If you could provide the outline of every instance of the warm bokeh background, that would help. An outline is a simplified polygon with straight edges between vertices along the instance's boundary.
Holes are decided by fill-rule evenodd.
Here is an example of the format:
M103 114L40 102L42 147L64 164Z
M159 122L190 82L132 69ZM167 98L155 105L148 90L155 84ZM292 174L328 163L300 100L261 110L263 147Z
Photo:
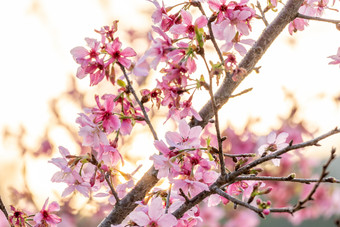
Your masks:
M149 30L153 6L150 2L138 0L60 0L56 1L44 0L0 1L0 15L1 33L0 37L1 69L0 98L1 102L0 123L1 136L0 141L0 194L7 205L12 203L8 196L8 187L12 186L18 190L28 187L33 193L34 200L40 207L46 198L58 199L62 189L61 185L53 184L49 181L56 169L46 162L51 158L44 156L37 158L31 155L23 155L22 147L29 148L26 152L35 153L41 146L41 141L51 140L53 156L57 156L57 146L65 146L72 150L74 146L67 131L59 127L52 127L58 123L51 121L51 100L59 100L57 107L63 112L62 117L72 130L78 130L74 121L81 108L60 94L74 90L71 83L77 68L69 50L76 46L85 45L84 37L99 37L92 31L119 19L120 34L127 45L133 46L140 55L147 47L146 35ZM338 66L329 66L327 56L335 55L340 44L340 33L333 24L310 22L310 26L303 32L291 37L286 29L270 48L258 65L262 66L259 74L251 74L237 91L252 87L254 91L234 99L221 111L224 125L231 124L237 129L243 128L250 118L260 120L252 125L252 130L263 135L279 125L279 117L287 117L295 101L299 107L298 120L303 120L310 131L322 133L340 125L340 70ZM332 145L340 149L340 136L335 136L322 143L322 148L310 149L311 155L320 156L326 155ZM81 81L77 80L76 85L84 95L85 105L93 103L93 94L103 92L88 87L89 81L87 78ZM145 146L145 138L138 136L130 147L134 151L140 146L151 153L152 140ZM252 38L256 39L263 26L260 21L254 24L254 33ZM330 18L339 18L339 14L332 11L324 16ZM199 108L202 103L200 99L193 102ZM287 99L287 94L293 94L295 99ZM51 133L45 134L47 125ZM21 175L25 171L27 182ZM101 84L103 90L110 88ZM160 129L161 138L165 132ZM18 146L18 137L21 142ZM256 29L256 25L261 25Z

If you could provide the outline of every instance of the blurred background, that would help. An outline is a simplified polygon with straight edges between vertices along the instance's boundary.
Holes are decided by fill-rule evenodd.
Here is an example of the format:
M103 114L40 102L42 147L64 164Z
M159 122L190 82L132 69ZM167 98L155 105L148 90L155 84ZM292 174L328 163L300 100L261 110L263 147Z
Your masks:
M133 0L120 1L116 0L21 0L0 2L0 16L1 32L0 41L1 59L0 63L2 70L0 88L1 111L0 116L0 195L7 206L18 203L24 207L29 204L20 204L20 197L31 198L30 206L41 207L47 197L51 200L59 200L64 185L51 183L50 179L57 169L47 161L59 155L57 146L65 146L72 152L79 152L78 126L75 122L77 115L83 108L94 104L94 94L103 94L111 89L110 85L101 84L97 87L89 87L89 78L79 80L74 77L78 66L74 61L70 53L71 48L85 45L84 37L99 38L93 30L111 24L113 20L119 20L119 34L125 46L132 46L139 55L148 48L147 32L150 32L151 16L154 6L149 1ZM317 135L330 130L336 126L340 126L340 70L338 66L329 66L329 55L335 55L340 44L340 32L331 24L311 21L305 31L290 36L287 29L274 42L257 66L262 66L259 74L252 73L241 85L236 92L249 88L254 88L251 92L231 100L221 111L222 125L231 126L237 131L242 131L247 125L255 133L265 135L281 126L281 118L287 118L293 107L298 107L295 117L296 122L303 121L306 128ZM152 141L150 134L140 135L144 128L137 128L131 141L126 141L126 156L130 162L125 168L133 168L133 163L138 160L143 164L141 173L151 166L147 155L153 154ZM308 149L309 154L321 159L328 156L331 147L340 148L340 136L334 136L322 142L323 147ZM79 199L68 207L76 209L79 215L91 215L90 211L94 209L88 201ZM256 39L264 27L262 21L254 21L252 38ZM330 10L323 16L327 18L340 19L339 13ZM164 134L163 123L155 120L161 139ZM201 99L192 101L198 111L204 103ZM333 165L333 173L340 171L334 167L340 165L339 158ZM275 14L271 11L268 15L268 20L272 19ZM85 204L89 204L80 211L77 207L81 207ZM150 137L149 144L145 144L145 139Z

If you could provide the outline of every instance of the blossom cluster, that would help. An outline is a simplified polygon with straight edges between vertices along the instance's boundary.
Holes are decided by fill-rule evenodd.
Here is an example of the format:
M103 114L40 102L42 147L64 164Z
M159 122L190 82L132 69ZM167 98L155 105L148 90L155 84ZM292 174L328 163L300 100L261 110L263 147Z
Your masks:
M157 180L164 181L171 189L167 191L157 188L147 194L143 200L137 202L138 206L124 221L120 226L199 226L214 215L216 221L222 218L219 212L208 214L231 201L226 198L235 198L259 209L265 215L269 215L272 204L286 206L293 194L293 188L282 182L267 182L256 180L236 180L221 187L228 197L213 192L211 188L222 175L224 171L230 172L235 171L253 161L273 154L295 143L302 142L301 134L306 132L302 126L287 124L267 136L259 137L247 130L241 135L229 128L222 132L223 140L217 136L210 123L204 129L200 126L190 127L188 119L203 120L192 104L196 91L203 88L209 90L213 86L207 82L215 80L217 84L221 75L235 74L231 80L238 81L238 73L244 71L237 66L237 57L247 55L247 46L251 46L256 42L248 37L251 33L253 20L259 17L254 6L247 0L233 1L221 0L189 1L168 7L156 0L149 0L156 8L152 15L153 25L148 37L151 43L145 53L137 58L137 52L130 47L123 48L118 33L118 21L114 21L111 26L105 26L95 31L100 35L100 39L86 38L87 47L75 47L70 51L79 68L76 75L80 80L89 75L90 86L96 86L106 78L115 88L113 94L95 95L96 107L86 108L76 119L79 129L78 133L82 140L82 146L88 148L89 152L81 155L71 154L68 149L60 146L59 151L62 156L49 161L60 169L53 176L51 181L66 184L62 197L67 197L74 193L79 193L85 197L105 197L111 205L117 205L135 184L132 174L123 173L118 166L124 163L123 156L120 152L121 138L130 135L137 122L153 129L147 114L151 108L166 108L167 114L165 122L172 118L178 127L178 131L168 131L165 135L165 141L154 136L154 146L158 153L149 157L157 171ZM261 166L248 169L247 176L269 176L288 174L293 167L293 158L286 153L270 159L274 165L269 165L271 169L275 168L274 173ZM48 199L42 209L33 219L37 226L49 225L54 226L62 220L52 212L59 211L59 205L54 202L47 207ZM140 90L140 99L135 91L130 78L134 76L147 76L156 70L161 74L154 88ZM330 9L328 0L305 0L298 12L307 16L321 16L325 9ZM205 207L196 205L191 208L179 219L172 214L182 205L204 191L212 193L204 200ZM30 216L12 207L13 214L9 219L13 225L24 226ZM220 53L220 62L208 62L205 55L208 40L213 42L215 50ZM288 27L289 33L303 30L308 23L307 19L297 18ZM303 176L309 176L308 168L313 165L297 150L293 155L301 160ZM323 188L315 195L327 202L314 206L321 210L328 204L327 189ZM246 211L241 211L224 226L238 226L236 220L244 218ZM333 64L340 64L340 47L337 54L330 57ZM267 8L275 10L280 1L269 0ZM198 69L201 63L206 66L208 77L201 75ZM296 224L304 219L302 215L292 219ZM306 209L304 215L311 218L316 216ZM211 11L210 17L205 13L203 5ZM193 8L199 9L200 15L194 12ZM253 217L249 215L253 223L257 223Z

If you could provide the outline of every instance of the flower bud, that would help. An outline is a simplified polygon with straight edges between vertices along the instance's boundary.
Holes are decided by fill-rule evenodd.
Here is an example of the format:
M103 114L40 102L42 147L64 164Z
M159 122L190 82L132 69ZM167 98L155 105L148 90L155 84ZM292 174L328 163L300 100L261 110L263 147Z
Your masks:
M264 209L263 212L264 215L269 215L270 214L270 210L268 209Z
M257 205L259 205L263 202L262 201L261 199L257 199L256 202Z

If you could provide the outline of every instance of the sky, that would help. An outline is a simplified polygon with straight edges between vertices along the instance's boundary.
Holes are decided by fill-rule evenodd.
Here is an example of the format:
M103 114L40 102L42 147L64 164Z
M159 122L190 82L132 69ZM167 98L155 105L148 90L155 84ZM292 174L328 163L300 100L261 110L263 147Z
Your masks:
M18 132L20 123L26 127L28 132L27 145L34 147L45 125L49 123L48 102L67 88L69 79L77 71L77 65L72 58L70 51L73 47L85 45L84 37L95 37L94 29L98 29L104 25L108 25L114 20L119 19L119 26L125 29L134 29L143 34L151 23L151 17L145 17L154 7L150 2L139 0L128 0L124 1L114 0L60 0L56 1L46 0L21 0L17 1L0 1L0 20L2 33L0 37L1 67L0 99L2 108L0 115L0 130L10 127L14 132ZM299 119L305 121L310 130L322 133L340 125L340 107L333 102L334 98L340 96L340 70L338 66L329 66L330 59L326 57L335 54L340 46L340 33L333 24L311 22L306 30L291 37L286 29L272 45L257 66L262 66L259 74L252 73L237 90L236 92L252 87L252 92L231 100L219 113L225 125L231 124L237 129L242 129L250 117L254 118L261 117L261 121L253 126L253 130L262 135L279 126L279 116L284 117L289 113L292 104L285 96L284 89L294 94L300 106ZM47 196L53 189L49 180L55 169L50 170L46 160L35 161L30 162L32 186L37 192L41 187L46 189L43 193ZM15 167L18 151L12 146L5 145L0 137L0 151L1 163L0 172ZM93 88L88 88L89 82L88 78L77 82L80 90L91 93L96 92ZM324 150L333 145L339 148L340 136L328 139ZM144 137L137 137L132 150L145 145ZM0 189L5 191L7 186L17 181L17 179L7 179ZM192 101L198 110L203 103L203 98ZM135 40L134 45L146 49L145 43L141 40ZM331 12L324 17L333 18L340 18L338 13ZM159 123L159 135L165 135L164 127ZM40 169L33 169L37 165L47 170L44 175ZM70 111L70 118L76 118L78 113ZM261 30L254 29L254 40ZM60 139L60 145L65 146L64 141ZM269 19L275 14L271 13ZM79 127L74 123L73 127ZM152 146L151 140L148 146Z

